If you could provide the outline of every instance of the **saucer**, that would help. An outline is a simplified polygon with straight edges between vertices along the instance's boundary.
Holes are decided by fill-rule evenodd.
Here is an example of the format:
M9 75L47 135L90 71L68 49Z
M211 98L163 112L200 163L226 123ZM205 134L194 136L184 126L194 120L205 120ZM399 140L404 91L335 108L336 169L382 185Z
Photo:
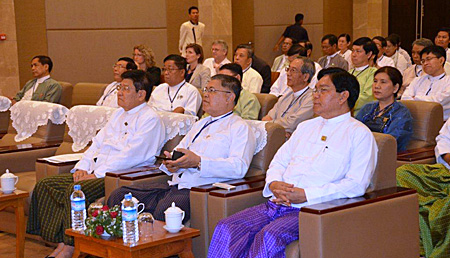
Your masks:
M168 228L167 225L165 225L162 227L170 233L178 233L183 227L184 229L184 225L183 225L179 228Z
M12 189L14 190L9 191L5 191L1 188L0 187L0 191L4 193L5 194L10 194L14 192L17 188Z

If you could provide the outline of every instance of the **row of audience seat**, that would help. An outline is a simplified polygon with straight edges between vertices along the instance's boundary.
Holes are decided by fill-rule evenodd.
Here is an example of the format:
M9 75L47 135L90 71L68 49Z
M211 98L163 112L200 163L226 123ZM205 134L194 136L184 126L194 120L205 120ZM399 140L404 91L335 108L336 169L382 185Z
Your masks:
M410 144L411 152L401 153L397 156L395 140L392 136L374 133L379 149L377 168L366 196L359 198L338 200L302 209L299 215L300 223L300 240L288 246L286 252L288 257L306 257L412 257L418 253L418 224L418 205L415 191L395 188L395 169L400 162L431 162L431 160L412 160L416 154L435 147L435 139L442 124L442 106L436 103L424 102L402 101L410 110L415 121L413 139ZM246 208L267 201L262 196L265 174L274 155L285 139L284 129L276 124L267 122L268 142L264 149L253 158L249 171L244 179L227 182L237 186L236 190L228 191L221 190L209 185L193 188L191 192L191 217L190 226L201 230L201 236L194 239L193 249L196 257L206 257L208 245L215 226L219 220ZM58 165L35 159L55 155L71 153L72 138L67 134L67 125L63 131L60 127L50 123L39 129L32 146L24 146L23 150L12 146L18 143L10 142L15 132L11 130L0 141L0 155L0 170L8 168L20 177L18 188L32 192L37 180L55 174L68 173L75 163ZM117 187L128 185L138 185L156 181L163 182L167 181L167 176L152 168L141 168L106 173L105 182L106 198ZM63 92L64 105L68 107L84 104L93 105L100 97L107 84L79 83L73 87L69 84ZM0 226L0 231L15 232L15 219L10 209L0 213L0 220L4 221ZM260 119L276 104L277 98L268 94L256 94L262 106ZM165 150L172 150L183 137L177 136L164 145ZM60 138L59 143L55 143L55 135ZM25 213L28 214L28 202Z

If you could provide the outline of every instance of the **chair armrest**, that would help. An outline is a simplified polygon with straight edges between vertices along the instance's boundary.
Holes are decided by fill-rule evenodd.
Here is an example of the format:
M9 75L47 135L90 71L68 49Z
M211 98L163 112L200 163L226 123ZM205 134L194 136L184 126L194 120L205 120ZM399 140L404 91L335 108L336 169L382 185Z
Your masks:
M45 143L41 143L25 144L21 144L5 146L0 146L0 155L6 153L10 153L27 151L34 150L42 149L60 147L58 146L62 143L58 142L49 142Z
M122 170L115 171L111 172L106 172L105 177L105 198L107 201L107 199L111 193L113 191L121 186L120 182L121 178L121 176L148 171L159 171L159 167L155 165L150 165L152 166L147 166L143 167L133 168Z
M257 176L247 177L240 179L235 179L223 182L232 185L237 186L249 184L256 182L264 181L265 179L265 175L261 175ZM203 185L191 188L191 192L210 192L214 190L218 190L221 188L216 187L211 184L206 184L208 185Z
M45 160L46 159L40 158L38 159L37 159L35 164L36 176L36 182L37 182L46 177L56 175L67 173L71 173L70 172L78 161L72 161L57 163Z
M341 199L303 207L299 213L299 241L301 257L337 258L342 257L352 258L361 257L371 258L376 257L394 258L399 257L417 257L419 253L419 212L418 197L415 190L395 187L373 192L357 198Z
M431 147L428 147L413 149L398 153L397 156L397 160L402 161L409 162L421 160L425 159L434 158L435 154L434 150L434 146L429 146Z
M13 173L29 171L35 171L35 165L38 158L53 156L56 152L58 148L59 144L50 144L41 143L37 144L26 144L26 147L20 145L8 146L0 147L0 171L5 171L5 169L9 169Z

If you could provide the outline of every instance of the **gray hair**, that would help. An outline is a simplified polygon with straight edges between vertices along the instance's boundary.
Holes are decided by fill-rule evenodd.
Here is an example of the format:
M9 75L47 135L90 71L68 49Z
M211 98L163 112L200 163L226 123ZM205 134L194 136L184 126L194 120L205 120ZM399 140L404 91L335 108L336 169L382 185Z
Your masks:
M227 45L226 41L220 39L218 40L214 40L212 43L212 45L221 45L226 51L228 54L228 43Z
M239 49L247 49L247 57L249 58L253 58L254 54L253 48L250 45L246 44L240 44L236 47L235 52Z
M299 56L295 58L303 61L303 66L302 64L301 70L302 74L309 74L308 83L310 83L315 73L315 65L313 61L309 58L301 56Z
M430 39L424 38L420 38L416 40L412 43L412 46L417 45L425 47L432 46L433 44L433 43Z

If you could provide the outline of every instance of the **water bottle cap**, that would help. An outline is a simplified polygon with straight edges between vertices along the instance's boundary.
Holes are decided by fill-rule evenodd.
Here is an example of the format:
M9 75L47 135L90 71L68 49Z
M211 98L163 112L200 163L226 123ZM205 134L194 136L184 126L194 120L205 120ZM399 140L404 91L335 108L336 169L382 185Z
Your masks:
M125 194L124 198L127 200L131 200L132 198L132 194L130 193L126 194Z
M81 186L79 185L74 185L74 190L77 191L81 190Z

